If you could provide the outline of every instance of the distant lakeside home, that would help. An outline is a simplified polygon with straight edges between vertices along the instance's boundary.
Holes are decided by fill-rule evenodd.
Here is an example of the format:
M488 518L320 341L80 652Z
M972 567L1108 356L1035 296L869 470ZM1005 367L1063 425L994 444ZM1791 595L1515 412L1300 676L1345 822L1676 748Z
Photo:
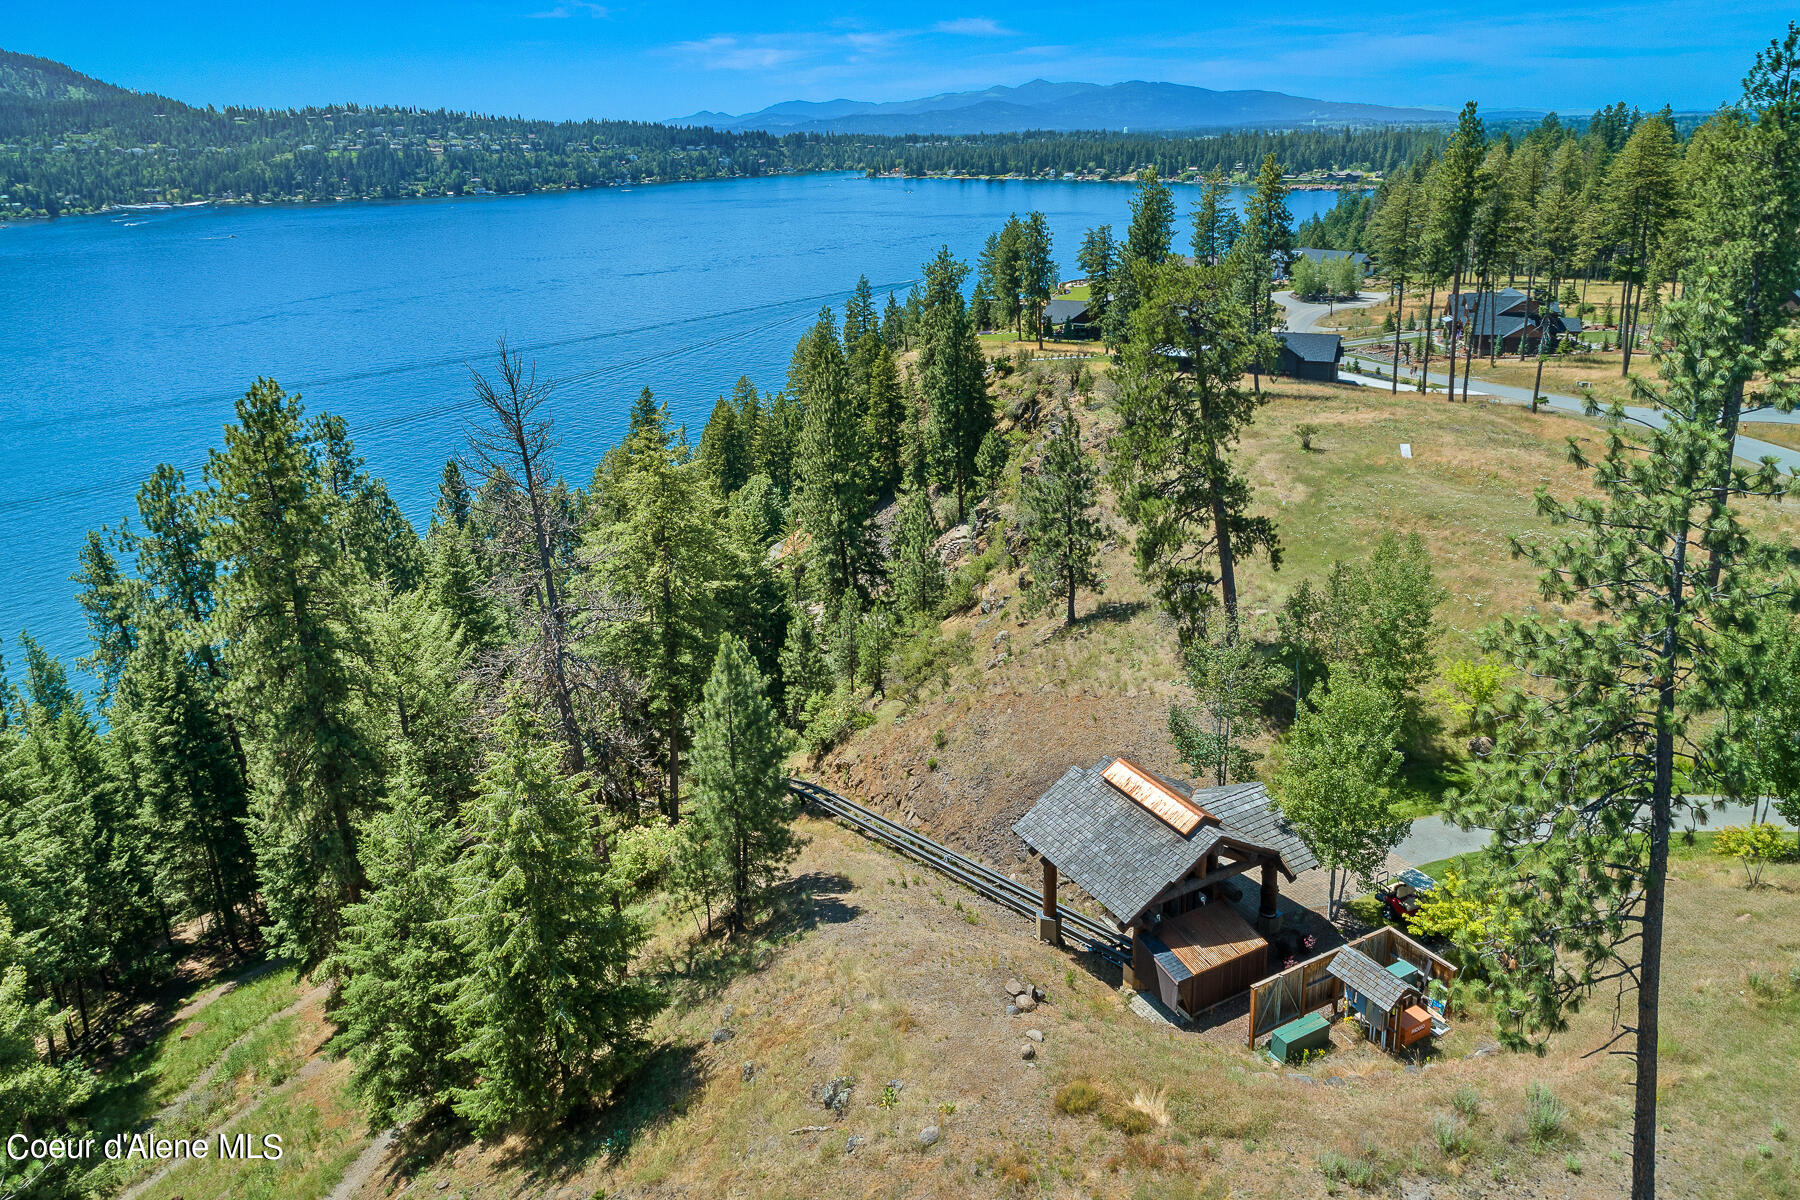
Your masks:
M1518 289L1508 288L1500 291L1468 292L1449 296L1440 322L1479 354L1516 353L1526 349L1535 351L1541 338L1547 340L1546 350L1553 352L1564 338L1584 328L1579 318L1564 316L1558 304L1542 302Z

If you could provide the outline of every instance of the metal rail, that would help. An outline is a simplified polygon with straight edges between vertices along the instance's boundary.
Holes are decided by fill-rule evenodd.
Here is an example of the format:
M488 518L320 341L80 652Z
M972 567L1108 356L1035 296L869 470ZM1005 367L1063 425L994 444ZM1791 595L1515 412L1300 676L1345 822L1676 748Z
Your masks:
M1015 881L867 808L809 781L790 777L790 792L817 806L864 835L942 873L983 896L1027 916L1035 916L1041 907L1038 893ZM1129 946L1123 937L1100 923L1064 906L1059 911L1065 939L1122 966L1129 958Z

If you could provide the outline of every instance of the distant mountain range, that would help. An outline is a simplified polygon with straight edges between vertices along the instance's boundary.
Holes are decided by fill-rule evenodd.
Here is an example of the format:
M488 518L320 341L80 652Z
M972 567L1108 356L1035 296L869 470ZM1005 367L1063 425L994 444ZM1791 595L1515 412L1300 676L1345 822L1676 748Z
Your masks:
M859 133L883 135L1004 133L1031 130L1128 130L1139 132L1209 129L1290 128L1312 125L1416 125L1454 122L1457 112L1449 109L1408 108L1303 98L1272 91L1248 90L1221 91L1179 84L1135 81L1114 84L1054 83L1039 79L1017 87L998 86L978 91L946 93L914 100L881 103L841 99L821 102L787 101L743 116L704 111L671 119L668 123L737 131ZM1484 119L1504 121L1542 117L1541 111L1483 112Z

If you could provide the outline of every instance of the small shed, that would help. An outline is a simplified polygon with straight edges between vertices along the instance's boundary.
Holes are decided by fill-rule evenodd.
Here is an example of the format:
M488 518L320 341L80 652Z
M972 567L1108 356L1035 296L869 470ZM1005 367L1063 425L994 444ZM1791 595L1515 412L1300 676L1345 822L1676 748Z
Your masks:
M1197 908L1160 922L1143 940L1155 963L1159 996L1166 1005L1186 1013L1198 1013L1247 990L1267 970L1268 944L1228 904L1220 903Z
M1342 338L1336 334L1281 332L1275 335L1281 344L1275 367L1275 374L1296 378L1324 382L1336 382L1338 375L1338 365L1343 356Z
M1346 946L1338 950L1327 966L1328 973L1343 984L1343 1003L1364 1025L1370 1039L1391 1050L1406 1047L1430 1035L1433 1023L1417 986L1406 981L1397 973L1381 966L1356 947Z

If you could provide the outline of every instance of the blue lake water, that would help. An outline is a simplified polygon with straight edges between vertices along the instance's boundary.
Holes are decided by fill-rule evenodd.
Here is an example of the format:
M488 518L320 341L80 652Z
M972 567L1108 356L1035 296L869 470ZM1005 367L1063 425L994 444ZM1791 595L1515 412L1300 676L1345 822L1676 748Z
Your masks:
M969 262L1009 212L1044 211L1066 278L1085 228L1109 221L1123 234L1132 187L1121 184L872 180L836 174L527 196L279 208L208 208L106 215L0 228L0 634L15 665L21 628L68 661L89 649L70 577L85 531L133 515L136 486L159 461L186 467L192 485L236 398L259 375L303 394L309 409L343 413L361 452L417 523L429 513L442 461L461 446L470 410L467 365L487 366L501 335L563 384L548 403L563 438L557 464L571 479L584 482L641 387L649 385L696 437L715 398L746 373L763 389L781 387L792 343L823 304L838 309L860 274L902 296L939 243ZM1289 200L1297 222L1334 204L1335 192L1296 192ZM1177 187L1181 243L1195 188Z

